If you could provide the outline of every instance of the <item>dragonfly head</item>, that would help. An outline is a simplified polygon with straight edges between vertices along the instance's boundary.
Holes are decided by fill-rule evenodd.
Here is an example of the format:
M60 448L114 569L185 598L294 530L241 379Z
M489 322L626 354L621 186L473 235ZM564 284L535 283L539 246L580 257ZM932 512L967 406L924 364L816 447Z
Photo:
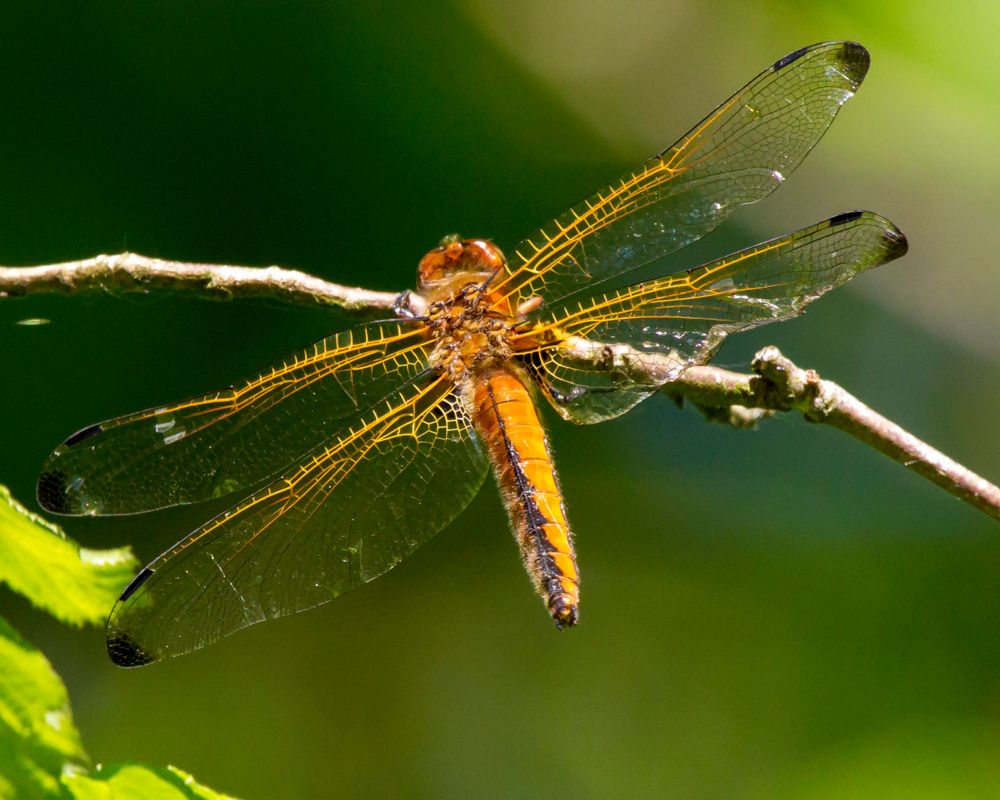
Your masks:
M428 253L421 259L418 268L418 290L459 290L463 283L480 283L496 274L504 265L505 259L501 251L491 242L481 239L470 239L462 240L456 233L443 238L439 246Z

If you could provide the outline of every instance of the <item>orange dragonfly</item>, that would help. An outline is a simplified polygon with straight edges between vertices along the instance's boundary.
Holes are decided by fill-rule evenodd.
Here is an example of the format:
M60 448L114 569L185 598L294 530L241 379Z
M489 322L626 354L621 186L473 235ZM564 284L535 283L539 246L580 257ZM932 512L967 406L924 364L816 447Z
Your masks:
M771 194L817 142L866 75L870 56L860 44L835 41L798 50L766 69L668 149L542 227L505 256L490 241L448 237L419 262L417 291L401 295L394 319L363 324L334 334L240 385L89 426L70 437L49 456L38 482L38 502L50 512L78 515L126 515L233 494L246 495L230 509L204 524L146 566L122 593L107 622L107 648L114 663L133 667L194 650L252 624L311 608L384 573L451 521L474 498L492 467L528 572L557 627L573 626L578 620L579 576L561 490L533 395L533 385L564 419L583 425L624 414L688 365L706 363L728 334L796 316L814 299L859 273L905 254L907 240L889 220L872 212L849 212L681 273L595 293L595 287L682 248L713 230L737 208ZM642 369L645 360L660 366L660 371Z

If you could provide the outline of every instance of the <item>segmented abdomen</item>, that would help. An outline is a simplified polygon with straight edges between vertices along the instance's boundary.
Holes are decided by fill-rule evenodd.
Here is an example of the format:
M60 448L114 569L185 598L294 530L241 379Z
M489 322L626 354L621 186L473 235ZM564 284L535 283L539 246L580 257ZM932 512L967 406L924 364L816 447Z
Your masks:
M545 435L532 398L520 374L512 367L498 366L481 373L473 385L472 398L474 422L487 447L515 535L527 570L558 628L574 625L578 618L579 578L571 536L555 471Z

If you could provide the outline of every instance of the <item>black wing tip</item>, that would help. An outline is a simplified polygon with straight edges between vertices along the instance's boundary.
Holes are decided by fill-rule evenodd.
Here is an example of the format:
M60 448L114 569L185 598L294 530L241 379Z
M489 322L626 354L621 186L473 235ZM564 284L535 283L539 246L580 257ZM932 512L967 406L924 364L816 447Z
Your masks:
M106 637L106 645L108 654L113 663L119 666L128 668L142 666L157 660L155 656L151 655L138 644L132 635L118 626L116 620L121 604L125 602L154 575L154 570L147 566L142 569L129 583L122 592L108 622Z
M40 506L45 510L52 513L64 515L71 515L77 510L66 490L67 484L65 472L53 470L40 473L36 486L36 498Z
M143 650L128 633L120 630L109 631L106 640L107 652L112 662L120 667L129 668L144 666L157 660Z
M772 69L776 71L787 67L807 54L820 50L836 49L840 51L840 57L845 67L845 76L857 86L862 82L870 66L870 53L864 46L857 42L851 41L834 41L820 43L804 47L792 52L775 62Z
M879 263L885 263L904 256L908 251L908 240L904 233L887 218L875 212L855 210L835 215L825 222L831 227L851 223L860 219L865 218L867 224L873 224L881 228L883 244L882 259Z
M64 446L70 448L75 446L83 441L99 434L104 430L101 424L94 424L78 431L65 440Z
M36 498L40 506L48 512L64 515L74 515L83 513L83 509L71 496L69 476L61 469L48 469L44 468L36 483ZM103 432L104 428L99 423L82 429L67 438L46 462L46 466L58 461L59 456L64 454L65 450L73 447Z
M908 251L908 240L904 233L897 228L890 222L889 225L883 233L883 239L885 243L886 261L890 261L904 256Z

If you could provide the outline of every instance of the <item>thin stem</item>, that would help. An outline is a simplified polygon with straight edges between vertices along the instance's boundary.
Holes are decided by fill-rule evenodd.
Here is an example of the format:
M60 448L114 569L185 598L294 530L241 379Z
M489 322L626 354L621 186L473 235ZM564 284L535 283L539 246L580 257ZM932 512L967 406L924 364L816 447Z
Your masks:
M0 298L36 293L75 293L98 290L113 294L158 290L181 291L203 297L222 299L255 297L281 300L289 303L322 305L360 314L391 310L397 295L333 284L303 272L273 266L261 268L176 262L147 257L132 253L114 255L99 255L89 259L34 267L0 267Z
M1000 520L1000 488L955 461L872 409L834 382L820 378L816 371L799 368L774 346L759 350L752 363L753 375L745 375L707 366L693 366L685 370L677 380L663 388L668 393L685 397L713 419L717 419L717 412L724 409L742 408L771 414L786 411L799 411L810 421L825 424L845 432L995 519ZM729 424L745 427L737 421Z
M650 386L658 386L671 397L691 402L710 420L741 428L752 427L779 412L799 411L810 421L826 424L845 432L930 481L993 518L1000 521L1000 489L863 404L843 388L811 371L797 366L772 346L759 351L752 364L753 374L743 374L708 365L680 366L675 359L637 352L619 343L610 347L580 339L574 347L574 359L590 360L595 368L609 368L608 353L613 352L615 366L626 369L629 378ZM32 267L0 267L0 298L47 292L70 293L99 290L113 294L157 290L181 291L199 296L219 298L264 297L297 304L330 306L361 315L393 310L398 295L332 284L302 272L275 267L258 268L174 262L125 253L51 265Z

